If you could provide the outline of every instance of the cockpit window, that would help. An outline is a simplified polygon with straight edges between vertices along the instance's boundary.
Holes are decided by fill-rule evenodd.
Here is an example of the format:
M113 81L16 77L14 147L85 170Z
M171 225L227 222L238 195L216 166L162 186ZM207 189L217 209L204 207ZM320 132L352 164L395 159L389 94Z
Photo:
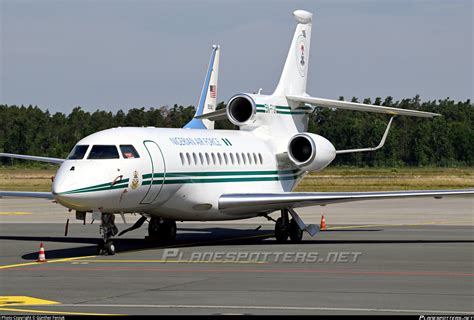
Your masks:
M70 153L67 158L67 159L72 160L76 160L83 159L89 146L87 145L76 145Z
M139 155L135 148L131 145L120 145L120 149L122 153L123 158L126 159L139 158Z
M112 145L94 145L91 150L89 154L88 159L118 159L119 155L116 146Z

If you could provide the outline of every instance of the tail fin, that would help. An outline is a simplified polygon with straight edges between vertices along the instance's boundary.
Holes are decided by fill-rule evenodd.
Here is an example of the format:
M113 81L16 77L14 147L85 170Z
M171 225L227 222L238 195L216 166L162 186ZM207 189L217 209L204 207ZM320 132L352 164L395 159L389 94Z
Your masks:
M183 127L189 129L214 129L214 122L207 119L196 119L195 117L212 112L216 110L217 102L217 92L218 74L220 50L220 46L215 44L212 48L212 51L209 65L202 89L201 94L194 118L188 123Z
M312 13L302 10L297 10L292 13L298 22L288 55L279 82L273 94L274 96L298 95L306 93L307 75L309 58L311 34L312 20Z

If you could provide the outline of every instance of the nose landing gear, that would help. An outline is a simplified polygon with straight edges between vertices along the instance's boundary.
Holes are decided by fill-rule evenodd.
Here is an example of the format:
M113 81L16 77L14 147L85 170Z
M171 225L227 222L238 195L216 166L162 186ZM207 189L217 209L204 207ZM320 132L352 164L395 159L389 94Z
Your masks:
M111 238L118 233L118 229L115 224L115 215L110 213L102 213L101 218L100 232L102 236L102 240L99 243L97 250L97 255L115 255L115 246Z

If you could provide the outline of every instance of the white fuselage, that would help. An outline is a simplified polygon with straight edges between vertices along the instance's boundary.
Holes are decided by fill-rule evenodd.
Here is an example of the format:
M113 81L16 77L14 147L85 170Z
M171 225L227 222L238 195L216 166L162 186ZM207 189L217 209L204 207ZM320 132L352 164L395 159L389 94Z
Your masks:
M237 217L219 211L218 202L220 195L228 193L276 192L291 192L305 173L288 163L278 161L276 155L279 144L267 136L248 131L212 130L125 127L110 129L95 133L78 142L77 146L88 146L83 158L76 160L67 160L62 164L55 177L52 189L55 199L64 206L80 211L97 211L113 213L130 213L137 212L177 220L223 220L249 218L257 215L254 211ZM93 146L116 146L120 157L113 159L88 159ZM124 145L134 147L139 157L127 157L119 149Z

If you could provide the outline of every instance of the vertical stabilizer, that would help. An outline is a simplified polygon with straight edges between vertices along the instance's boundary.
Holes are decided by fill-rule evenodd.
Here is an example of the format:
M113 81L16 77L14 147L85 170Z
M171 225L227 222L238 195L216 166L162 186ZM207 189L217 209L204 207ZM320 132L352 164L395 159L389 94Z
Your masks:
M215 44L212 48L212 51L209 65L203 85L200 97L199 102L196 109L196 113L194 117L189 123L184 126L184 128L191 129L214 129L214 122L207 119L196 119L195 117L198 116L215 111L217 106L217 92L218 74L220 50L220 46Z
M277 96L296 95L304 94L306 92L307 76L309 58L312 22L312 13L302 10L297 10L292 13L293 15L298 22L283 70L281 77L273 95Z

